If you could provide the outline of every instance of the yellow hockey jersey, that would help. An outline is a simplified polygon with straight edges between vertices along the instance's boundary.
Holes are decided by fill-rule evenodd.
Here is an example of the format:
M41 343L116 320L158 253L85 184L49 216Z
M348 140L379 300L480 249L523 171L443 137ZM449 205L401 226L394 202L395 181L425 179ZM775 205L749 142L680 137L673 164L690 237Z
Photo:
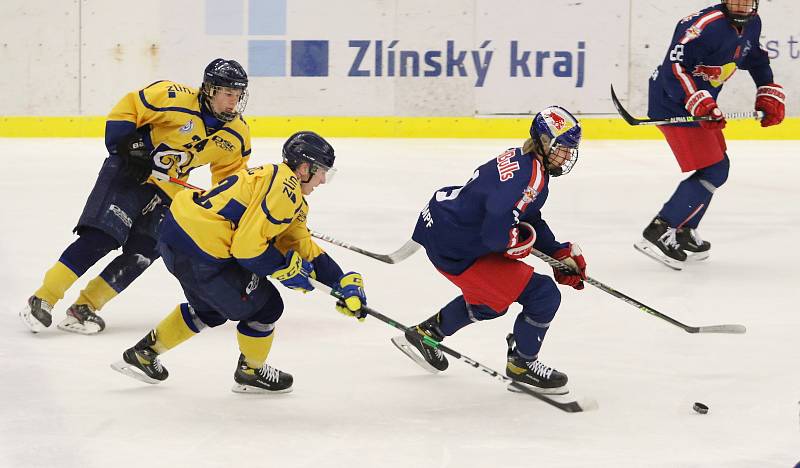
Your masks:
M301 191L300 182L290 168L284 163L239 171L208 191L201 192L187 191L178 194L173 201L169 213L161 227L160 239L171 247L209 262L226 262L234 259L247 269L262 276L267 276L284 263L287 250L295 250L304 259L312 262L325 252L314 242L306 225L308 206ZM322 275L335 280L341 272L337 265L335 273ZM336 263L327 259L325 263Z
M251 150L250 132L247 123L240 117L211 132L207 128L201 113L201 106L197 89L168 81L158 81L143 89L129 93L118 102L107 117L107 133L110 123L131 122L138 129L149 125L148 135L153 148L153 155L156 169L181 180L187 180L191 170L210 163L212 183L216 184L223 179L246 167ZM150 177L149 182L155 184L167 195L173 198L183 188L175 184Z

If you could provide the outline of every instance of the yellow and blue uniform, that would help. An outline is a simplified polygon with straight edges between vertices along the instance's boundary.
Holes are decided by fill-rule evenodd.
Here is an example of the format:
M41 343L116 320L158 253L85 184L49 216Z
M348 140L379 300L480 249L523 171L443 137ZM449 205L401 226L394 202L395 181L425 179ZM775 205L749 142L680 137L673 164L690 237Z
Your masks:
M108 116L106 124L105 143L109 152L75 229L81 237L65 250L57 263L46 273L42 286L33 294L54 305L79 277L110 251L121 246L123 251L82 291L75 303L97 310L131 284L159 255L156 247L156 231L172 198L184 189L177 185L151 177L146 184L140 185L129 180L123 172L124 163L117 153L117 143L132 132L140 132L154 159L154 169L185 181L193 169L209 164L212 182L216 183L246 167L251 151L250 132L247 124L241 116L229 122L224 122L216 118L199 95L197 89L170 81L158 81L142 89L129 92L116 104Z
M118 141L124 136L138 129L143 135L146 143L152 150L155 169L170 176L186 180L191 170L209 163L213 185L246 166L251 152L250 132L247 124L241 116L230 122L221 122L204 110L196 89L169 81L158 81L143 89L129 93L119 101L109 114L106 125L106 145L111 153L115 153ZM182 189L179 185L157 180L151 177L148 181L158 187L171 198Z
M168 269L180 282L188 302L180 305L157 326L158 352L170 349L208 326L217 326L228 320L236 320L240 347L248 362L257 368L266 360L275 323L283 312L283 302L277 289L265 277L286 266L291 250L312 264L317 280L336 288L343 275L341 268L312 240L306 222L309 207L301 191L301 185L294 172L285 164L276 164L239 171L208 191L178 193L160 229L159 248Z

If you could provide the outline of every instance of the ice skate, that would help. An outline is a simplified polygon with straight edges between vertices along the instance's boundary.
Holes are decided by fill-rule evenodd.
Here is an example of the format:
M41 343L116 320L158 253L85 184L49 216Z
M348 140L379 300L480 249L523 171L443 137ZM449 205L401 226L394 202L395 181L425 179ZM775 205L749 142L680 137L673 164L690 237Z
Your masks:
M711 245L708 241L704 241L700 236L696 229L688 228L679 228L676 233L676 237L681 249L688 253L687 260L692 261L701 261L709 258Z
M155 332L152 331L133 347L126 350L123 354L123 360L111 364L111 368L123 374L149 384L157 384L166 379L169 374L167 370L160 362L158 358L158 353L151 347L156 343Z
M293 379L292 375L272 367L265 363L262 367L257 369L249 367L245 360L244 355L240 355L237 368L234 374L235 385L232 387L232 391L238 393L249 393L270 394L287 393L292 391Z
M105 326L104 320L95 313L88 305L82 304L74 304L66 311L66 318L61 321L58 325L59 329L70 332L87 335L91 335L99 333L104 330Z
M516 345L513 334L509 334L506 339L508 344L506 375L518 383L523 384L540 393L554 395L563 395L570 392L566 386L568 380L567 375L556 370L546 365L536 358L532 359L527 359L520 357L516 350ZM517 393L522 393L517 389L509 384L508 390Z
M437 315L427 320L412 328L403 335L398 336L391 339L393 344L416 363L426 370L432 373L437 373L446 370L449 364L447 359L439 349L426 344L426 338L435 340L437 343L442 341L444 337L439 331Z
M634 248L651 258L675 270L681 270L687 258L686 253L682 250L677 238L677 230L671 227L663 220L659 217L655 217L643 232L643 238L634 244Z
M52 322L52 305L42 299L32 295L28 300L24 309L20 311L19 315L22 321L33 333L37 333L50 326Z

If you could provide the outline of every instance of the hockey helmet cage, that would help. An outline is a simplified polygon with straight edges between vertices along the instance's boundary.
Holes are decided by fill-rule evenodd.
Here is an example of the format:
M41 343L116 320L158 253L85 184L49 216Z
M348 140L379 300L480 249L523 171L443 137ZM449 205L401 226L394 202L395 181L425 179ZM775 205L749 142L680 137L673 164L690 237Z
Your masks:
M244 112L248 98L248 78L244 69L237 61L218 58L208 64L204 71L201 89L201 95L206 101L206 105L216 118L225 122L229 122L235 119ZM238 102L233 112L216 112L211 105L210 100L220 88L228 88L241 90Z
M301 131L290 136L284 144L282 152L283 160L292 170L296 170L299 165L304 162L310 164L310 174L313 175L318 170L322 170L326 172L326 181L329 183L336 171L333 167L335 160L334 148L322 137L315 132L307 131Z
M752 0L751 12L743 14L731 12L727 4L740 4L745 2L741 0L723 0L721 6L722 10L729 22L736 26L742 27L757 15L759 0Z
M567 110L558 106L550 106L537 113L532 122L530 129L530 135L539 154L543 156L550 175L554 177L568 173L577 161L578 157L578 149L581 139L582 131L579 121ZM543 135L547 135L549 142L549 147L544 149L541 137Z

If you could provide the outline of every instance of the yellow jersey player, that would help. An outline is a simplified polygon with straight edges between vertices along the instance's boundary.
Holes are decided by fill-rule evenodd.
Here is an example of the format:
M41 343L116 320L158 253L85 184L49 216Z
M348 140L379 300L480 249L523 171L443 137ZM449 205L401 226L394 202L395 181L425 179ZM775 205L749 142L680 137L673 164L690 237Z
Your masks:
M29 299L20 316L34 333L51 325L53 307L80 276L112 250L122 247L122 252L95 278L88 283L59 325L59 329L85 334L95 334L105 329L105 323L95 312L126 288L160 256L156 248L156 230L171 200L183 187L154 177L186 179L193 169L209 163L214 184L246 167L251 149L249 128L241 116L247 101L247 74L238 62L219 58L206 67L200 90L169 81L160 81L125 95L112 110L106 122L105 141L109 154L104 163L75 230L79 237L62 254L54 266L47 271L42 284Z
M192 337L205 328L218 326L229 320L238 321L237 334L240 356L234 376L233 392L278 393L291 391L293 377L265 363L273 341L276 322L283 313L284 305L278 290L266 277L279 281L286 287L305 292L314 289L309 280L309 275L338 291L343 299L337 302L337 311L363 320L362 306L366 305L362 276L355 272L345 273L312 239L306 224L308 209L305 197L332 178L335 154L330 144L314 132L298 132L283 145L283 163L239 171L206 192L183 192L177 195L162 224L158 248L168 269L180 282L188 302L179 305L139 342L124 352L122 360L111 365L114 370L154 385L169 377L158 356Z

